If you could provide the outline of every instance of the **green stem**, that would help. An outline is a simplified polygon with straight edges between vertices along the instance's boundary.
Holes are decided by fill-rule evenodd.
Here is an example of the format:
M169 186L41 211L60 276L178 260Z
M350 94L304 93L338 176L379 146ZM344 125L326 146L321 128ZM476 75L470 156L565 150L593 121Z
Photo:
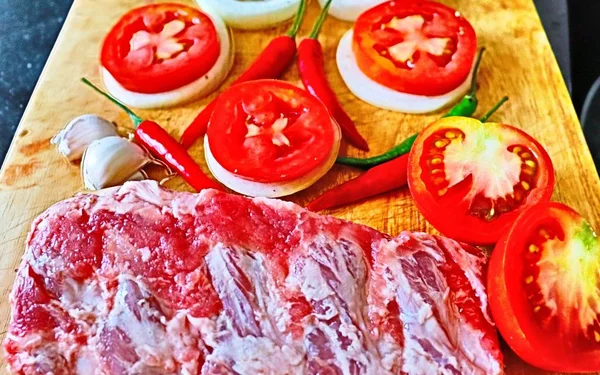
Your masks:
M344 165L367 169L384 163L409 152L418 135L418 133L407 138L401 143L390 150L382 154L368 158L363 159L346 157L337 157L336 163L342 164Z
M313 28L309 37L309 38L313 39L317 39L328 13L329 8L332 2L332 0L328 0L327 2L321 11Z
M477 76L483 53L485 51L485 47L482 47L479 51L476 60L474 69L472 73L472 78L471 87L469 92L467 95L469 96L473 96L473 98L476 94L477 86Z
M509 100L508 96L505 96L480 119L481 122L486 122L505 102Z
M296 14L293 22L292 26L288 32L287 35L293 38L295 37L299 30L303 20L306 8L306 1L308 0L301 0Z
M477 84L477 76L483 53L486 49L482 47L479 51L472 74L472 79L470 91L454 106L450 110L450 111L441 117L447 117L458 116L471 117L475 112L477 108L478 104L478 100L476 96Z
M117 99L102 90L86 78L81 78L82 82L83 82L118 106L126 112L131 119L134 124L135 128L144 120L138 116L130 109L124 104Z

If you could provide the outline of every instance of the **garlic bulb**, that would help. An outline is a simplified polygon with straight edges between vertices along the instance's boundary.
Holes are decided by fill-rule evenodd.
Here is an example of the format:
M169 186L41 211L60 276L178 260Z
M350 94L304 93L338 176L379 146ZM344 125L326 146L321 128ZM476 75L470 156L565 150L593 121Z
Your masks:
M56 136L52 138L51 143L58 146L58 151L63 155L71 162L75 161L81 158L87 146L94 141L110 136L114 136L118 135L115 124L99 116L91 114L87 114L78 117L69 122L64 129L59 132Z
M83 155L81 166L81 170L85 188L91 190L96 190L112 186L119 185L131 178L139 178L138 171L152 160L146 151L136 144L118 136L109 136L93 142L87 147Z

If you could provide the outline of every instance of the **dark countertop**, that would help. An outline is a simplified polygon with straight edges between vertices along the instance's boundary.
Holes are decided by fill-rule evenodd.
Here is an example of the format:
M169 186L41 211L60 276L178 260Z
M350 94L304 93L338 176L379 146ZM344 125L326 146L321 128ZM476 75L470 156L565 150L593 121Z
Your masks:
M2 0L0 4L0 148L0 160L3 160L25 108L70 7L73 0L46 0L42 1Z
M0 4L0 135L0 160L3 161L22 114L71 5L73 0L46 0L42 1L2 0ZM566 0L534 0L552 44L562 71L570 88L570 71L567 8Z

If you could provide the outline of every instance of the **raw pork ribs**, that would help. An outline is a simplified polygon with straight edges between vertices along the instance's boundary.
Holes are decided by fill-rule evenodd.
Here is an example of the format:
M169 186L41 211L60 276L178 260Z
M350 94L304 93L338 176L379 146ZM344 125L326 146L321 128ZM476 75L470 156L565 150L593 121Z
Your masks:
M10 371L19 374L324 374L499 374L504 371L496 333L489 316L482 275L485 258L478 250L438 236L406 232L393 239L370 228L330 217L313 214L293 204L275 200L245 198L210 190L195 194L168 191L149 181L130 183L101 195L80 195L54 205L34 221L11 296L12 316L4 347Z

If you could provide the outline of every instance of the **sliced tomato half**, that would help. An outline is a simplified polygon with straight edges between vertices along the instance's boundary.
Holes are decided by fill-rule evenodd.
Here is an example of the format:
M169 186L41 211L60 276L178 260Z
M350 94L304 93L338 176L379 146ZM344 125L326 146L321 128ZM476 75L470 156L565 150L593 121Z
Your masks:
M361 15L354 26L353 41L353 49L359 68L371 79L394 90L412 94L432 96L445 94L456 88L467 79L475 58L477 46L476 34L469 22L454 9L432 1L390 1L372 8Z
M121 17L106 36L101 53L101 63L122 86L131 91L142 93L151 93L166 92L179 88L200 78L212 68L221 52L218 34L210 17L196 8L181 4L164 3L148 5L133 9Z
M539 204L525 211L515 222L493 251L488 270L488 291L493 317L502 335L511 348L528 363L547 370L565 372L595 372L600 370L600 242L590 225L573 209L561 203L550 202Z
M523 210L533 205L550 199L555 182L553 165L548 154L536 140L524 132L510 125L491 123L482 123L475 119L463 117L449 117L438 120L425 128L416 140L409 155L408 178L409 187L416 204L426 219L438 230L448 236L467 243L484 245L496 243L504 231L508 229Z
M234 85L219 95L207 131L208 142L213 156L223 168L245 179L261 182L277 182L294 180L306 175L320 166L329 158L337 138L338 126L331 118L326 107L317 99L306 91L286 82L274 80L260 80Z

